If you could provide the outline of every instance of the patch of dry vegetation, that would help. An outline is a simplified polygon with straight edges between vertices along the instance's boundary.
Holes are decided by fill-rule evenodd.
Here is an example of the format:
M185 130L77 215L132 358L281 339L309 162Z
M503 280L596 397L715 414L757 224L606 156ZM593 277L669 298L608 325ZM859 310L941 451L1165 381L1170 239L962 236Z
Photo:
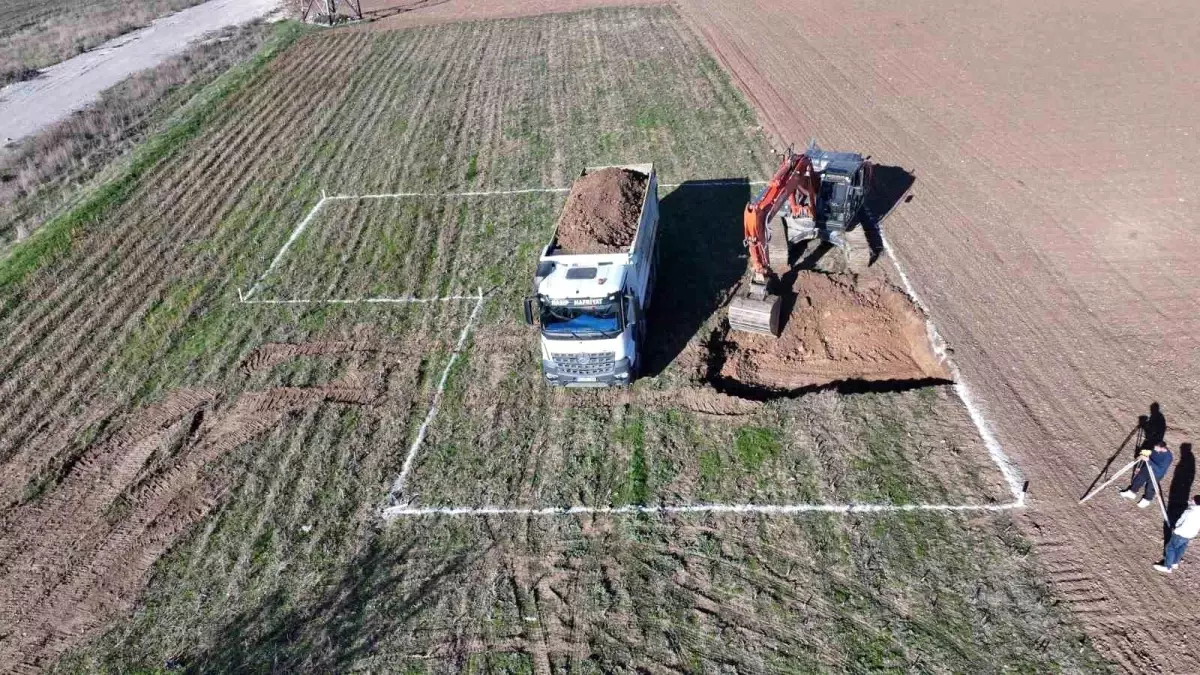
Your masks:
M157 66L132 76L102 93L99 101L14 147L0 149L0 250L32 233L41 224L68 205L78 193L78 188L92 180L115 160L126 154L162 125L178 107L231 66L246 59L262 46L271 29L265 23L258 22L227 29Z
M0 0L0 82L0 86L36 76L37 70L59 62L95 47L113 38L145 26L158 17L201 3L205 0Z

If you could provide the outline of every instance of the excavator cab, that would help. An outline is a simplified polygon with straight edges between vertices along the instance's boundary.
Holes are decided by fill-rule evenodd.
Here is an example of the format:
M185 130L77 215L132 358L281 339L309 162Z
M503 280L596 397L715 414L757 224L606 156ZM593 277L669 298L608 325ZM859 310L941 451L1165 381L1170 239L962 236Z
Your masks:
M861 155L854 153L824 151L813 142L805 153L820 176L820 188L812 218L785 217L783 237L788 243L794 244L815 239L827 242L845 251L848 245L844 233L852 226L865 200L870 181L871 164Z

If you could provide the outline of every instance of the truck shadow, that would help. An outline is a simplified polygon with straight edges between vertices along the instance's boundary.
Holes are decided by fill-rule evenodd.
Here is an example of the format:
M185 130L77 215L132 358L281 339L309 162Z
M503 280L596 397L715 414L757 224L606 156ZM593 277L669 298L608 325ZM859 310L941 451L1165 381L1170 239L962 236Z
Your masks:
M747 178L687 181L660 199L659 247L656 283L649 312L643 376L657 376L672 363L709 318L724 305L730 291L746 271L747 257L742 234L742 213L751 197L751 186Z

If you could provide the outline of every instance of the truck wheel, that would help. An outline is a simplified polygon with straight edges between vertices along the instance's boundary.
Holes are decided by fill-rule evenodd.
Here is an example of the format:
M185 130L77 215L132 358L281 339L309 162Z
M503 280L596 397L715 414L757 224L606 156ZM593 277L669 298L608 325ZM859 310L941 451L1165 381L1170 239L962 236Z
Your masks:
M637 351L637 357L634 362L630 367L629 376L627 381L627 385L631 385L640 375L643 356L645 352L646 326L646 321L642 318L635 326L635 340L639 347Z

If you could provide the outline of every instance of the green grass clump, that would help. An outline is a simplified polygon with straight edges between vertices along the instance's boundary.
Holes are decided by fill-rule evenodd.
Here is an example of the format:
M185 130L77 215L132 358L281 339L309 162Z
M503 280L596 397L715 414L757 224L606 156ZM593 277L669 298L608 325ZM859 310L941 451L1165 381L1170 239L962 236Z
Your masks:
M616 435L618 441L629 447L631 456L625 484L624 483L619 501L628 504L645 504L649 496L648 484L650 479L645 446L645 426L642 418L637 417L619 430Z
M735 453L742 467L751 472L758 471L766 461L779 455L782 448L779 431L775 429L752 426L745 426L737 429L735 444Z

